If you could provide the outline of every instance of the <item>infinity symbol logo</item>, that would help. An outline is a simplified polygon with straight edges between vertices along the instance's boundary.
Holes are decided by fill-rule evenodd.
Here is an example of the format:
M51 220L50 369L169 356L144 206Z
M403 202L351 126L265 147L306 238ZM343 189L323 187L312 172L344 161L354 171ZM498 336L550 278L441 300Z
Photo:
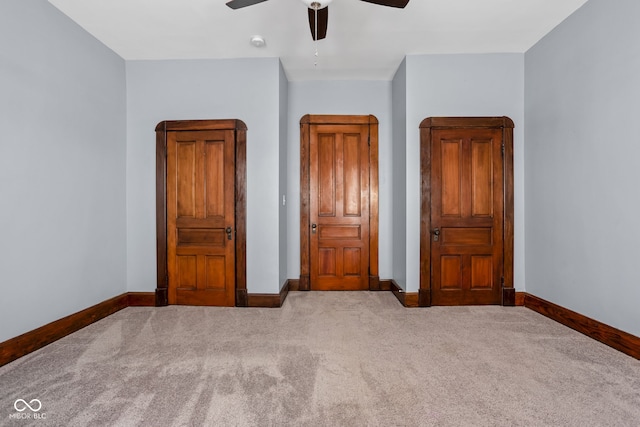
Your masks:
M22 399L17 399L14 403L14 407L16 411L21 412L25 411L28 407L32 412L38 412L42 408L42 404L40 400L36 399L32 399L29 403ZM18 405L21 404L23 405Z

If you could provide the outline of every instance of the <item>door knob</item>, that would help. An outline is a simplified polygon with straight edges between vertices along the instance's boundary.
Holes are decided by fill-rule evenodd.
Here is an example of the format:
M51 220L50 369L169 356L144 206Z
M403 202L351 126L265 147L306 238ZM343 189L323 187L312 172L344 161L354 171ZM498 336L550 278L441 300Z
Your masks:
M232 240L232 231L233 231L231 227L227 227L225 231L226 231L228 240Z
M314 233L315 234L317 229L317 225L315 223L313 224L312 225L312 233Z
M435 228L433 231L434 236L433 241L439 241L440 230L439 228Z

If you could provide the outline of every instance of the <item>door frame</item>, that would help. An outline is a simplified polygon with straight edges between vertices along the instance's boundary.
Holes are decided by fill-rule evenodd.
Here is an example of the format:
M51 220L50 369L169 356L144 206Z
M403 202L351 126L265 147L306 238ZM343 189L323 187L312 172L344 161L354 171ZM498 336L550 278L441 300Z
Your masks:
M231 119L229 120L202 120L162 121L155 127L156 135L156 213L157 285L155 293L155 306L168 306L168 275L167 252L167 203L166 192L167 170L167 131L230 130L235 130L235 238L235 306L248 306L246 282L246 183L247 179L246 158L246 136L247 126L240 120Z
M351 124L368 125L369 129L369 228L369 290L380 290L380 282L378 266L379 216L379 177L378 154L378 119L372 115L308 115L302 117L300 121L300 234L300 271L299 290L304 291L311 290L310 275L311 224L310 217L310 131L311 125Z
M431 117L423 120L420 125L421 179L421 215L420 238L420 275L419 306L431 306L431 168L431 129L459 129L464 128L471 129L475 128L502 129L503 155L503 186L504 190L503 219L503 243L502 306L515 306L515 290L513 282L514 217L514 205L513 134L514 122L508 117Z

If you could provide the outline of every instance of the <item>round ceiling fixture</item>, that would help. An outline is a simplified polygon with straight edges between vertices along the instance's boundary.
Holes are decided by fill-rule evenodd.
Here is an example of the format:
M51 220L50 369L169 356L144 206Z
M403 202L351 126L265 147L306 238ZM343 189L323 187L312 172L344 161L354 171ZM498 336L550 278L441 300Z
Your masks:
M266 41L265 40L262 36L258 35L255 35L251 37L250 42L254 47L260 48L265 46L266 45Z

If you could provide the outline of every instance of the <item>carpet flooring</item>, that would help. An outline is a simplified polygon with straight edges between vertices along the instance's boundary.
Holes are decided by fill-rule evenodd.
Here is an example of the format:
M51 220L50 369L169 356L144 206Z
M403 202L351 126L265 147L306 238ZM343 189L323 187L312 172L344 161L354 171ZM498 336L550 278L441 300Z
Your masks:
M281 309L193 307L130 307L0 368L0 425L67 426L588 426L640 426L640 362L523 307L441 307L404 309L390 292L291 292ZM35 413L23 405L36 399L43 406Z

